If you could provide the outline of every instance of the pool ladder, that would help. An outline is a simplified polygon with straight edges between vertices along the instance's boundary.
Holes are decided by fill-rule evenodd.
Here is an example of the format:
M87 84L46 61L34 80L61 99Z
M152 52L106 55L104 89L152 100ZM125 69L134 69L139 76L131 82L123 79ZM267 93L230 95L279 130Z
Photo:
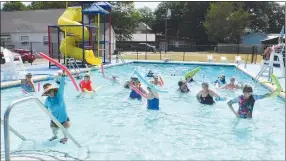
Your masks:
M10 113L13 107L18 104L30 101L32 101L36 102L39 106L50 118L62 131L62 132L70 138L78 148L82 148L82 147L73 137L53 115L52 115L38 98L33 96L29 96L31 97L28 97L14 101L9 105L5 112L4 116L4 120L3 122L1 118L1 123L4 124L4 137L5 155L5 161L11 161L10 148L10 136L9 131L11 131L17 136L24 141L28 140L27 139L19 133L16 130L9 126L9 119ZM87 146L88 154L90 151L88 147Z
M71 68L75 70L75 71L79 70L77 71L80 72L80 69L75 59L73 58L68 58L66 59L67 63L67 68Z

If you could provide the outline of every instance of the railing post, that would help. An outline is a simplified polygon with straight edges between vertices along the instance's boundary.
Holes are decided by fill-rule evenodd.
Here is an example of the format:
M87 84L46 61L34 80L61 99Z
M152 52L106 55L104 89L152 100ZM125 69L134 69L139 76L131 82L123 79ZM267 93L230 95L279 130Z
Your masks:
M138 55L138 49L137 52L137 61L139 56Z

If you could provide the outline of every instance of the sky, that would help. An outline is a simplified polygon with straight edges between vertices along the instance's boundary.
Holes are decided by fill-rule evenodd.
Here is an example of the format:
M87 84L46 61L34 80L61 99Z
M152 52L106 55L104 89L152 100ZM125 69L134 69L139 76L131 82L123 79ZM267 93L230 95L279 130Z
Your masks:
M147 2L141 2L143 1L137 2L136 1L134 2L135 8L139 9L137 8L141 8L145 7L145 6L150 8L154 10L155 8L156 10L156 8L160 2L149 2L151 1ZM32 2L22 2L26 5L27 5L31 3ZM1 3L1 9L2 7L4 3Z

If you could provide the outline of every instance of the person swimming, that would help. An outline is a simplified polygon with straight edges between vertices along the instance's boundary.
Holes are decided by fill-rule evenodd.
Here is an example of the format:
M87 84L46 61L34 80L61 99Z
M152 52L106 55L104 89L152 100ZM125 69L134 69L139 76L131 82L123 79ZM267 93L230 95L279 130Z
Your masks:
M130 81L129 88L131 85L131 84L136 86L142 93L146 94L146 92L141 86L141 84L139 80L135 81ZM136 99L141 100L142 98L142 96L135 91L135 90L131 88L131 92L130 93L129 98L134 99Z
M217 87L219 87L225 84L226 84L225 76L223 75L222 75L219 77L218 78L214 83Z
M209 87L208 83L204 83L206 82L202 83L202 90L197 93L196 97L198 101L202 104L211 105L215 103L213 97L221 98L220 96L213 91L209 89Z
M146 77L153 77L154 73L153 74L152 70L149 70L148 75L147 73Z
M31 73L27 73L24 80L23 78L21 81L21 86L23 89L24 90L29 93L31 92L35 92L36 90L35 91L35 86L33 81L32 79L32 75Z
M153 79L155 79L149 83L156 85L161 85L161 81L160 83L159 78L157 75L153 75Z
M245 85L242 90L243 94L231 100L227 103L232 112L237 116L235 117L244 118L252 118L253 109L256 101L260 99L263 99L268 97L272 95L272 94L276 92L274 91L271 93L267 93L263 95L253 95L253 90L251 86L247 85ZM234 103L238 103L239 107L237 112L234 110L232 106Z
M131 82L136 81L138 81L138 78L136 77L131 77L129 81L126 81L125 85L124 83L124 88L128 89L131 87L129 86Z
M149 93L147 93L147 109L152 110L159 110L159 96L158 92L157 92L153 90L149 87L147 87L147 89Z
M240 86L237 84L235 84L235 78L233 77L230 78L230 83L225 85L226 86L221 87L221 89L233 90L236 89L242 89L243 87L241 84Z
M178 83L179 89L177 89L183 93L186 93L190 91L188 87L188 81L189 83L192 78L193 77L189 77L189 78L185 80L186 81L180 80Z

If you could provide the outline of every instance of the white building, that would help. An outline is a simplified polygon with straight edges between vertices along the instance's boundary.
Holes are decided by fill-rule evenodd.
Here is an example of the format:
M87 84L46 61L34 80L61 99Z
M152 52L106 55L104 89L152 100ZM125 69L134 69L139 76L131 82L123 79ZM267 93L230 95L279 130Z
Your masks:
M5 12L1 12L1 46L8 48L19 48L28 49L28 50L32 49L37 52L41 52L48 53L48 25L57 25L58 19L63 13L66 9L50 9L48 10L33 10L25 11ZM116 48L116 40L114 31L111 26L111 55ZM109 41L109 24L106 25L105 41ZM101 42L104 40L104 35L103 24L101 24L100 35ZM55 32L51 32L52 42L56 41L57 33ZM108 51L109 48L107 43L106 45L106 53L110 53ZM63 36L62 33L59 37L60 42ZM101 45L101 49L104 47ZM94 29L93 31L97 33Z

